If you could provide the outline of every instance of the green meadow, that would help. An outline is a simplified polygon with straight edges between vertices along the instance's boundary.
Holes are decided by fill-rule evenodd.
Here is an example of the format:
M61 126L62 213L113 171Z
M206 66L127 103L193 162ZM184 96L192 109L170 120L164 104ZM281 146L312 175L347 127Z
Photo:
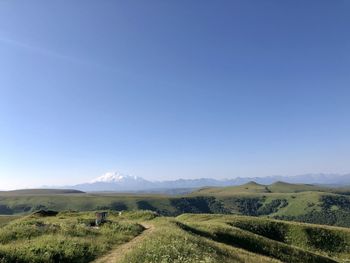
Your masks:
M71 212L66 211L50 216L45 214L37 213L16 218L12 217L4 217L0 229L0 263L21 262L93 262L121 262L125 263L136 262L144 263L159 262L167 263L176 262L263 262L311 262L315 263L348 262L350 255L350 232L348 228L326 226L285 221L256 217L233 215L207 214L185 214L175 217L165 217L151 211L109 212L108 221L98 227L94 226L94 212ZM106 256L110 261L98 261Z
M52 194L47 190L32 190L8 192L0 192L0 215L24 215L39 210L72 211L84 211L107 210L119 211L150 210L164 216L176 216L186 213L233 214L255 216L286 220L346 227L350 227L350 201L349 188L329 188L311 185L291 184L280 182L270 185L262 185L252 182L240 186L203 188L189 194L172 196L155 194L127 194L105 193L83 193L78 191L54 190Z
M146 194L87 193L69 190L29 190L0 193L0 263L25 262L92 262L97 263L108 262L139 263L204 262L310 262L314 263L349 262L350 256L350 199L347 189L326 188L312 185L293 185L280 182L270 185L261 185L251 182L242 186L204 188L185 195L170 196L166 195ZM95 211L108 211L108 221L99 226L95 226Z
M110 213L110 220L99 227L94 226L94 213L90 212L62 212L54 216L48 216L37 214L30 215L15 219L3 224L0 229L0 262L89 262L111 249L115 245L122 244L129 241L133 238L141 233L144 229L141 225L133 221L127 216L120 217L117 213ZM140 211L136 218L141 219L145 213ZM147 213L145 218L149 218L153 214ZM132 218L134 213L128 214Z

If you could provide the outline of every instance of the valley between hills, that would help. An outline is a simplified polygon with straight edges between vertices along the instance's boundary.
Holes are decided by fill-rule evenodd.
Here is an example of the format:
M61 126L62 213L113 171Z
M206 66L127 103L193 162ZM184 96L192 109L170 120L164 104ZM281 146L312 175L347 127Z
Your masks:
M334 188L303 184L294 184L279 182L267 185L250 182L239 186L202 188L184 195L179 195L120 193L86 193L81 191L68 189L33 189L0 192L0 262L117 262L138 262L142 263L161 262L302 262L349 262L350 256L350 191L346 188ZM96 211L106 211L109 215L107 221L98 226L94 225Z

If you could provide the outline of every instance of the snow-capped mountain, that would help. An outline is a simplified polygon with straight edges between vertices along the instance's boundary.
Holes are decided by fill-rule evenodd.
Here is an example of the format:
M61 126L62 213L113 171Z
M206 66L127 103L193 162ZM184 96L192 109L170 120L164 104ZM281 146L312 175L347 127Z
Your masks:
M146 180L140 177L134 176L126 175L116 172L109 172L92 180L88 183L79 184L71 187L77 189L84 191L116 191L120 192L133 191L140 191L145 189L152 188L152 182Z
M188 179L181 179L166 181L150 181L146 180L141 177L126 175L116 172L109 172L90 181L90 182L67 187L66 185L65 188L70 188L88 192L99 191L128 192L160 192L171 189L192 189L213 186L223 186L240 185L252 181L262 184L270 184L278 181L282 181L290 183L318 184L339 186L350 185L350 174L341 175L339 174L312 174L292 176L279 176L257 177L238 177L230 179L221 179L221 180L210 178Z
M126 175L116 172L107 172L107 173L90 181L90 183L124 183L130 181L145 181L143 178L139 177Z

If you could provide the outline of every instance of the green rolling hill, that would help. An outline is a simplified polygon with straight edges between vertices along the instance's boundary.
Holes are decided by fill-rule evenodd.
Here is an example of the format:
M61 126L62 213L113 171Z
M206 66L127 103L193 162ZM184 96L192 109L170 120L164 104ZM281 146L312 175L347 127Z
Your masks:
M150 210L166 216L175 216L185 213L211 213L245 215L321 224L350 227L350 198L347 188L333 188L304 184L292 184L279 182L269 185L263 185L252 182L243 185L227 187L213 187L200 189L189 194L173 196L154 194L128 194L106 193L87 193L71 190L27 190L8 192L0 192L0 215L14 215L27 214L37 210L46 209L61 211L66 210L78 211L109 210L119 211L124 210Z
M19 189L21 190L4 191L0 191L0 196L10 196L27 195L25 196L32 195L47 195L66 194L82 194L85 192L81 191L72 189Z
M350 226L350 203L349 188L333 188L307 184L293 184L282 182L277 182L270 185L262 185L254 182L252 182L239 186L216 188L206 188L193 192L190 196L208 196L215 197L222 205L228 213L242 214L246 215L270 217L273 218L300 221L304 222L324 224L344 226Z
M64 211L54 215L49 216L38 214L32 214L20 217L4 217L0 226L0 262L4 263L21 262L36 262L40 263L55 262L119 262L126 263L135 262L139 263L160 262L169 263L178 262L239 263L243 262L250 263L260 262L265 263L281 262L292 263L333 263L338 262L345 263L350 257L350 230L346 228L325 226L268 219L264 218L234 215L206 214L183 214L177 217L162 217L151 211L136 211L119 213L110 211L108 215L108 221L98 227L94 226L94 212L74 212Z
M263 185L252 181L242 185L237 186L223 187L211 187L203 188L199 190L194 192L193 194L198 195L198 194L205 195L232 195L242 193L296 193L309 191L324 192L330 192L334 193L337 192L339 193L346 192L346 188L342 189L326 187L308 184L293 184L279 181L274 183L270 185Z

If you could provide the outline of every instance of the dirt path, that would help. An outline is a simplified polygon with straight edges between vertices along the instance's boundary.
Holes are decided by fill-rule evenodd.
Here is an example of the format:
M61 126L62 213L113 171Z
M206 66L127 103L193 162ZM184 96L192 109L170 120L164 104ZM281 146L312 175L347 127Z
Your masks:
M152 224L146 223L142 223L141 225L146 229L139 235L134 238L130 241L124 244L120 245L119 245L113 249L107 254L93 261L92 263L116 263L120 261L125 255L126 253L130 251L143 241L147 235L154 231L154 227Z

